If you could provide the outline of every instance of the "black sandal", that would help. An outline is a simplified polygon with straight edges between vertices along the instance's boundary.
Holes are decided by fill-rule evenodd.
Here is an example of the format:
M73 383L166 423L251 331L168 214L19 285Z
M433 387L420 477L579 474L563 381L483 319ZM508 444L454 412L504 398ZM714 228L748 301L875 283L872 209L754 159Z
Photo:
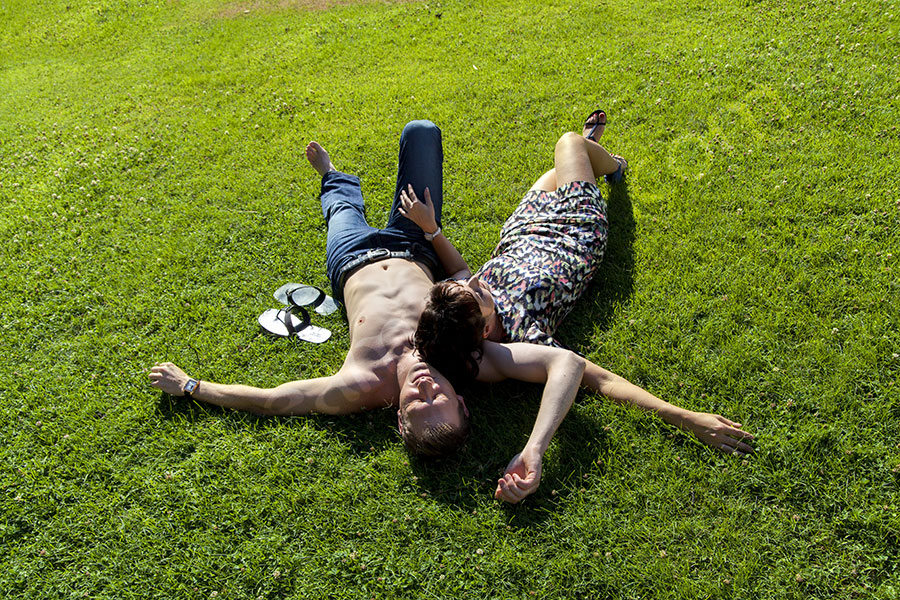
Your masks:
M606 181L611 184L617 184L623 180L628 166L626 159L618 155L611 155L619 165L617 170L614 172L605 176Z
M598 142L598 141L594 136L595 131L601 126L605 127L607 123L606 115L604 111L600 109L594 111L585 119L584 128L591 127L591 129L585 137L593 141ZM593 116L597 116L597 122L589 122Z
M307 306L311 307L319 314L326 315L334 313L338 308L333 298L329 296L322 290L316 286L293 283L287 283L274 292L274 298L286 306Z

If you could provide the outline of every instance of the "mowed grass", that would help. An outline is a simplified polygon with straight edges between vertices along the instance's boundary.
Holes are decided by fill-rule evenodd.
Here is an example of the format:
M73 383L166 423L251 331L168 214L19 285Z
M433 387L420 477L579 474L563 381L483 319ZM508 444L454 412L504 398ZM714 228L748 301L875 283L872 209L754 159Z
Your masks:
M151 1L13 2L0 4L0 359L0 595L6 598L897 598L900 594L900 392L900 288L896 267L900 236L898 5L894 2L495 2L240 3ZM582 393L547 454L540 491L517 507L491 500L497 473L524 443L537 410L540 388L512 383L465 391L475 416L473 440L457 458L434 465L410 461L399 442L391 409L350 417L259 418L169 398L148 387L146 371L155 361L172 360L200 379L265 386L332 373L341 365L349 337L339 316L317 320L336 334L322 346L266 338L254 320L287 280L327 286L317 178L301 154L313 138L330 150L339 168L361 175L371 224L384 224L393 192L399 131L408 119L430 118L444 130L446 231L473 265L488 259L503 221L535 178L552 165L552 143L599 106L610 116L603 144L631 161L626 185L601 189L610 202L611 246L595 282L559 335L570 346L675 404L732 417L757 435L756 456L744 461L716 453L652 417Z

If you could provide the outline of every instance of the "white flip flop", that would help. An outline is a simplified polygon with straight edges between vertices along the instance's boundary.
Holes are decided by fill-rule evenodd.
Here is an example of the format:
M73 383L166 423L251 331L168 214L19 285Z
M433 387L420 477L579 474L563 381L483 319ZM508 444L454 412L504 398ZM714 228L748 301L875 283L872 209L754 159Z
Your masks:
M301 306L292 306L284 309L268 309L258 317L259 324L266 332L279 337L288 337L295 336L300 339L312 343L321 343L329 339L332 334L330 330L320 327L311 324L309 313Z

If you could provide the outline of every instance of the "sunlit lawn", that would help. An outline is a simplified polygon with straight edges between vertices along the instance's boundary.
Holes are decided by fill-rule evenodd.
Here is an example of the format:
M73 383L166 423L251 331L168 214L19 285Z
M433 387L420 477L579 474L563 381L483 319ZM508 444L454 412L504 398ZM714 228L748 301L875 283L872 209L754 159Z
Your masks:
M0 4L0 441L0 596L12 598L657 598L900 597L899 288L896 267L900 236L898 4L892 2L736 3L626 2L372 3L109 1L32 3L16 0ZM734 417L757 435L756 457L741 461L714 452L652 417L582 393L549 451L539 492L517 507L498 504L491 496L498 470L522 447L537 410L540 389L515 383L468 390L475 434L463 454L440 465L409 463L387 410L351 417L258 418L164 397L147 385L146 370L154 361L173 360L201 379L266 386L334 372L347 350L347 325L338 315L316 320L335 334L321 347L262 336L255 321L282 282L299 281L324 286L324 227L317 201L319 180L301 157L306 141L320 140L341 169L361 175L371 224L384 224L393 190L399 132L408 119L430 118L444 130L445 231L475 266L489 257L503 221L535 178L552 165L552 143L599 106L610 115L604 143L632 164L626 185L601 189L610 202L611 245L596 281L559 336L570 346L675 404Z

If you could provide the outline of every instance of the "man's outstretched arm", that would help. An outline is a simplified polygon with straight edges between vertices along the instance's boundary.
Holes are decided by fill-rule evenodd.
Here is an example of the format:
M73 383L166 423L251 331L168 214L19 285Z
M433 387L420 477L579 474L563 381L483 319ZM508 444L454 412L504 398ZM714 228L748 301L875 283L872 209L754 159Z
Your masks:
M585 386L621 404L629 404L656 414L666 422L694 434L701 441L710 446L728 453L747 454L753 452L753 448L744 441L753 439L753 435L741 429L742 425L716 414L691 411L678 407L660 399L642 388L615 374L587 360L582 382Z
M219 406L264 415L301 415L313 412L327 414L347 414L386 405L373 395L373 385L360 373L354 375L354 371L342 369L337 374L327 377L289 382L273 388L260 388L244 385L218 384L203 379L192 397L200 401ZM151 385L173 396L184 396L183 388L190 376L170 361L153 366L149 374Z

